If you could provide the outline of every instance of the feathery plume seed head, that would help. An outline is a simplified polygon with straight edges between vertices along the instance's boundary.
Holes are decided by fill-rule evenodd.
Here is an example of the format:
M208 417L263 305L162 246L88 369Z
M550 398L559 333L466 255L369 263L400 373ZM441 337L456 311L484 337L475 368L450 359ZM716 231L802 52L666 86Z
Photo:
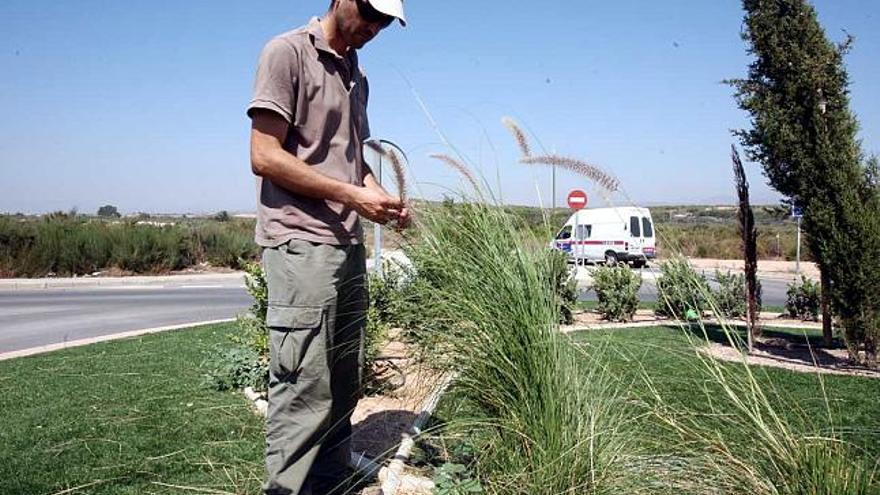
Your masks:
M578 159L552 154L549 155L523 157L520 161L525 164L538 164L553 165L570 170L580 175L587 177L602 187L611 192L617 191L619 187L619 180L604 171L600 168Z
M385 150L378 142L370 140L365 142L364 145L371 149L377 153L384 156L386 154Z
M517 142L523 157L527 157L531 156L531 149L526 135L516 122L511 117L502 117L502 122L509 130Z
M394 176L401 202L406 203L407 197L406 170L397 152L392 149L387 149L378 142L374 141L368 141L363 144L385 158L388 158L391 163L394 174Z
M429 157L439 160L443 162L458 172L468 181L475 191L479 192L480 190L479 184L471 171L467 166L458 160L446 154L438 154L430 154Z
M406 171L404 166L397 152L392 149L388 149L386 155L390 161L393 169L396 183L401 202L406 204L408 199L407 196Z

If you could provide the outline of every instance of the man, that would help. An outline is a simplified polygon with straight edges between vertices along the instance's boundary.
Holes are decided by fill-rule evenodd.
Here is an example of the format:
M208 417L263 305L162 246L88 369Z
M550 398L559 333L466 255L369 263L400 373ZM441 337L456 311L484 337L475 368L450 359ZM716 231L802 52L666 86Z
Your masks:
M383 190L363 160L363 142L370 135L366 112L369 85L359 68L356 52L396 18L405 26L402 0L334 0L326 14L302 27L274 38L264 48L258 64L254 95L247 112L251 119L251 165L257 180L258 206L256 242L263 247L263 264L267 279L270 364L265 493L319 495L340 492L339 487L349 475L351 414L359 398L367 297L363 236L359 215L383 224L394 219L402 227L411 221L407 207Z

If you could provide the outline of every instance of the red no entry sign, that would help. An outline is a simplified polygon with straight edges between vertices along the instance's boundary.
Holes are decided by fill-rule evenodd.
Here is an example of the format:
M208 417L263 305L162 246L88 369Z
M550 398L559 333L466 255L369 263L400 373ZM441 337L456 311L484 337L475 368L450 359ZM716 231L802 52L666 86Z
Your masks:
M568 194L567 202L569 207L574 210L578 210L586 208L588 201L587 195L584 191L580 190L573 190Z

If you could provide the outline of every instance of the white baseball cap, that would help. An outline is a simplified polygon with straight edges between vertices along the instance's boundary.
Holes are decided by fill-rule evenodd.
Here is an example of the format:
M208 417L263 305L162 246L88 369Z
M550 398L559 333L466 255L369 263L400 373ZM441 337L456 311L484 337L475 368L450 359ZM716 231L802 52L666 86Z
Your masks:
M369 4L378 11L384 14L397 18L402 26L406 26L406 21L403 4L403 0L368 0Z

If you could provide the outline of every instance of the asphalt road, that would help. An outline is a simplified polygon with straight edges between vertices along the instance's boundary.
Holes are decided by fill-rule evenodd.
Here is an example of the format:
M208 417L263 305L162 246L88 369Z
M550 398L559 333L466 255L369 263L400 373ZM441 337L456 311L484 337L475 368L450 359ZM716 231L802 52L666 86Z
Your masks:
M137 330L229 318L247 310L250 304L250 297L238 281L209 284L128 286L52 289L0 290L0 353ZM762 279L764 305L780 306L785 304L787 283L783 280ZM643 274L644 283L640 292L643 301L655 301L657 296L655 279L656 273L646 270ZM582 300L596 300L594 291L586 291L581 294ZM578 278L582 286L588 279L587 273L583 268Z
M191 286L119 287L74 289L48 289L0 291L0 353L25 349L46 345L137 330L235 317L239 313L246 311L250 304L250 297L243 287L218 285Z
M762 291L762 304L765 306L784 306L787 299L787 292L789 281L775 278L759 278ZM645 270L642 272L643 282L639 292L641 301L654 302L657 300L657 295L656 280L659 273L654 270ZM587 269L580 267L577 278L579 287L584 287L588 285L590 280ZM596 300L596 295L594 291L586 290L580 294L580 300L591 301ZM706 274L707 278L713 288L717 287L713 276Z

